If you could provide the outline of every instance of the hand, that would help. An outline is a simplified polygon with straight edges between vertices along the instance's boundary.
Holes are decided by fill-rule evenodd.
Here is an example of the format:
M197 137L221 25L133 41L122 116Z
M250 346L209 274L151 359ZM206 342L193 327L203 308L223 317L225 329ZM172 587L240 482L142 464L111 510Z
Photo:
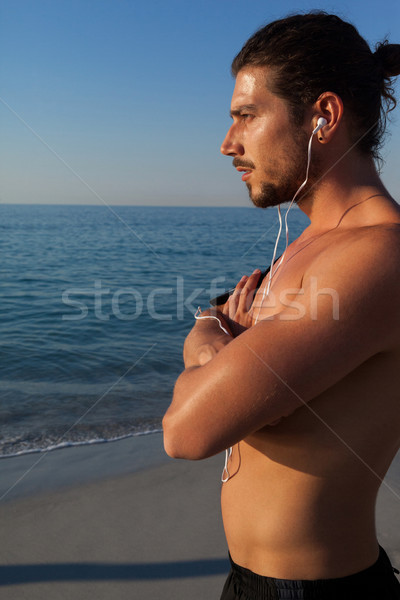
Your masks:
M204 366L208 362L213 359L221 348L217 348L216 345L207 344L203 344L203 345L199 347L197 354L197 361L199 366Z
M220 311L213 307L202 312L196 319L195 325L189 333L185 341L184 346L183 356L186 369L190 367L203 366L208 362L226 345L231 342L233 338L226 320ZM222 326L226 331L225 333L221 328Z
M223 308L222 313L227 320L231 331L234 337L235 337L253 325L252 305L258 281L261 274L261 270L257 269L249 276L243 276L236 286L235 290L226 303Z

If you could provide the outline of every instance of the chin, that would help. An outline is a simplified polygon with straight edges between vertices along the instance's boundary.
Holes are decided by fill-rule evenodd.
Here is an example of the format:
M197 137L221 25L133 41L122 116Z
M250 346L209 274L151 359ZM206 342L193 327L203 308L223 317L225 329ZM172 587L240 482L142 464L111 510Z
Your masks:
M286 196L282 197L279 195L275 186L271 184L263 184L262 188L258 194L253 191L250 184L246 184L248 189L250 199L254 206L261 208L266 208L270 207L277 206L288 201Z

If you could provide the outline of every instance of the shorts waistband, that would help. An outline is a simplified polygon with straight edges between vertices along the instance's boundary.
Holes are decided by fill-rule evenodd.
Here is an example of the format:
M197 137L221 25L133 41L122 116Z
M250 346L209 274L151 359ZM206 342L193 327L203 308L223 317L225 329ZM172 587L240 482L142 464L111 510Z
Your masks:
M302 598L304 592L304 598L311 597L329 597L346 598L359 597L346 594L351 594L351 590L359 592L363 588L372 593L382 581L394 579L393 568L385 550L379 546L379 555L377 561L369 567L357 573L340 578L312 580L294 580L280 579L258 575L249 570L234 563L230 555L229 556L232 568L232 575L236 585L241 589L246 591L242 598L255 598L265 600L275 600L286 598Z

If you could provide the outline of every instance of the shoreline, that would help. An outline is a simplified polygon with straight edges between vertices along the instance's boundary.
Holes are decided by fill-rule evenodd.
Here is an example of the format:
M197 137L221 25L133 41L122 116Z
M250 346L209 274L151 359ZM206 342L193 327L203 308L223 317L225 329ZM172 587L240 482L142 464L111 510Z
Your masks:
M95 481L136 472L141 470L168 463L172 461L163 450L161 432L156 432L110 441L105 443L85 444L54 449L42 452L33 452L15 456L0 458L0 504L24 497L55 491L60 488L65 488L76 485L82 485Z
M198 462L172 460L163 451L161 434L151 434L99 445L67 448L47 453L39 464L31 468L35 454L0 460L0 478L2 489L22 476L24 469L32 468L0 503L0 515L3 539L0 563L0 589L9 600L62 600L95 598L99 600L134 598L154 600L218 600L229 569L228 553L220 513L220 477L223 464L223 454ZM392 489L382 485L377 502L377 526L379 542L385 548L395 568L400 566L400 533L397 529L400 513L400 455L397 455L385 481Z

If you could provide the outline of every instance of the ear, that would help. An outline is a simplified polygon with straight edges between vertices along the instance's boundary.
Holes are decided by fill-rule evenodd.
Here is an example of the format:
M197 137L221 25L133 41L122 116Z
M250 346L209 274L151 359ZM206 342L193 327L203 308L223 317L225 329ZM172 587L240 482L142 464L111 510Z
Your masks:
M313 112L312 127L315 128L319 117L324 117L328 123L320 130L317 135L319 143L329 143L333 137L337 132L340 125L343 119L343 115L344 111L343 102L340 96L333 92L324 92L319 97L315 104L313 106Z

